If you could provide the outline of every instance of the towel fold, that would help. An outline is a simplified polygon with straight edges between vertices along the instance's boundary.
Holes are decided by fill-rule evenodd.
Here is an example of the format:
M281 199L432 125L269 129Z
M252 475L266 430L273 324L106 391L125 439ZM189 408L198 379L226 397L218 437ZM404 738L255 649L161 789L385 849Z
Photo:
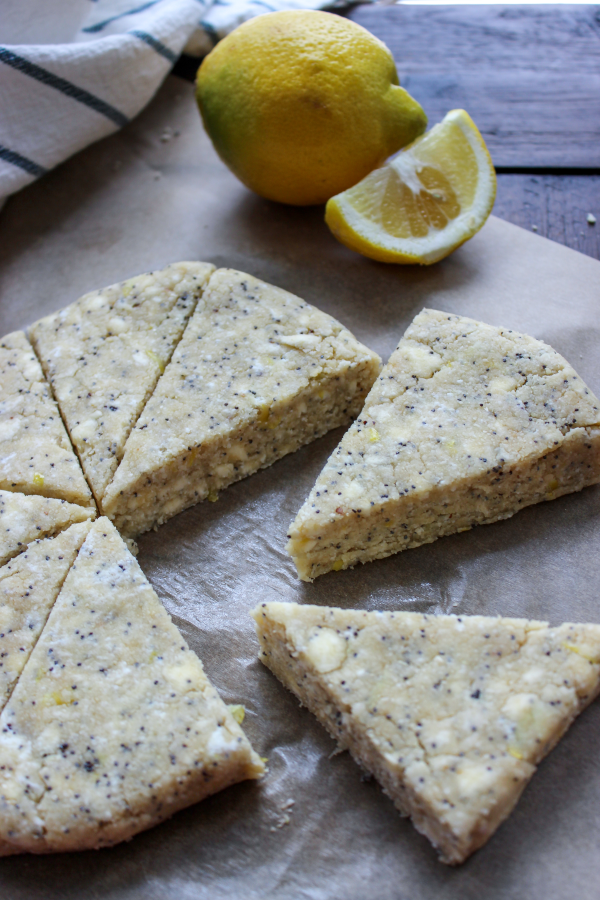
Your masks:
M0 46L0 201L28 184L82 148L126 125L150 100L183 51L200 58L240 23L257 15L283 9L321 9L348 6L343 0L182 0L64 0L3 0Z

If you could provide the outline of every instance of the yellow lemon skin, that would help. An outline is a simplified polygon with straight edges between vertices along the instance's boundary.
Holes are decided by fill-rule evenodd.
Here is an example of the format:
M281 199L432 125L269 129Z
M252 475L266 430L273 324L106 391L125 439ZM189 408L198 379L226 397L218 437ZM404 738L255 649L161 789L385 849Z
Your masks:
M196 96L205 127L221 159L247 187L268 199L295 205L320 204L359 181L392 154L424 132L428 121L423 110L399 84L393 57L384 44L360 26L337 15L318 11L294 10L261 15L243 24L218 44L202 63L196 81Z

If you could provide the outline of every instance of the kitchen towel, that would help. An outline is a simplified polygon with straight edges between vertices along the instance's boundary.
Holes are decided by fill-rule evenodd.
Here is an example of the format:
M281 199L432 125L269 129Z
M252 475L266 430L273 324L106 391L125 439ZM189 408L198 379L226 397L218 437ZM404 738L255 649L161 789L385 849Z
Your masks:
M89 144L123 127L146 106L183 51L199 58L209 52L216 42L244 21L259 14L284 9L311 9L349 6L342 0L151 0L31 0L2 0L0 15L0 207L6 197L31 182Z

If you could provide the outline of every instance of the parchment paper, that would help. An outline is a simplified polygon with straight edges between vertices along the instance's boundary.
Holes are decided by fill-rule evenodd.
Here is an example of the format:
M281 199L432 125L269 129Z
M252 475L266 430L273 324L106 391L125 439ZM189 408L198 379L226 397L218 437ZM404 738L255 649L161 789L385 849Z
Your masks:
M247 711L245 729L259 752L269 758L269 774L261 784L245 782L177 815L169 822L111 850L50 857L14 857L0 861L1 900L156 900L310 898L314 900L531 900L566 898L597 900L599 895L600 783L600 702L585 712L537 772L514 813L485 848L456 870L440 864L428 842L399 816L376 782L365 780L347 753L331 756L335 744L311 716L256 659L257 643L247 610L262 600L281 599L349 607L509 615L600 623L599 558L600 490L594 488L525 510L504 523L486 526L349 571L329 574L308 585L299 582L284 548L287 527L342 433L340 429L222 493L217 503L201 504L140 539L139 562L227 702L243 702ZM324 227L322 209L283 208L250 195L220 163L203 133L189 85L171 77L149 109L123 132L92 147L10 201L0 216L0 334L25 326L92 289L179 259L200 259L245 270L294 292L337 317L386 359L414 315L425 305L521 330L543 339L562 352L594 390L600 393L600 266L598 262L495 219L449 259L428 269L376 265L341 247ZM293 799L289 824L282 824L283 806Z

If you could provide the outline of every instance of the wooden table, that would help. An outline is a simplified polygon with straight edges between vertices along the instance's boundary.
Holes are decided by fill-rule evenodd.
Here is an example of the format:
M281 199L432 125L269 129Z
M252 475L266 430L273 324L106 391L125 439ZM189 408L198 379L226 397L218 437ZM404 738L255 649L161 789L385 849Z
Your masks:
M388 44L395 58L401 83L423 106L433 124L454 107L466 108L480 129L492 155L498 175L498 191L494 214L600 260L600 6L533 5L527 6L364 6L356 7L349 16ZM590 211L599 219L594 227L585 220Z
M396 6L371 4L354 7L347 15L384 41L393 53L402 85L420 102L434 125L452 108L465 107L479 127L491 153L498 173L498 191L494 214L600 260L600 6L511 6ZM175 72L192 78L198 63L182 59ZM586 221L588 212L594 214L599 222L592 226Z

